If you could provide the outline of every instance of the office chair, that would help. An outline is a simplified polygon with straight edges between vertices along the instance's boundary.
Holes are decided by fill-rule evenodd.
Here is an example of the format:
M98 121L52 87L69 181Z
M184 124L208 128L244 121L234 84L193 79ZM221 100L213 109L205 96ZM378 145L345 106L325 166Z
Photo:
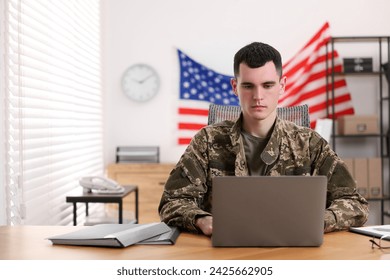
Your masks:
M281 107L277 108L277 114L279 118L291 121L298 125L306 127L310 127L310 122L308 105L304 104L304 105L293 106L289 107ZM226 120L233 120L239 117L241 110L241 106L224 105L210 104L209 108L208 119L208 125L220 122Z

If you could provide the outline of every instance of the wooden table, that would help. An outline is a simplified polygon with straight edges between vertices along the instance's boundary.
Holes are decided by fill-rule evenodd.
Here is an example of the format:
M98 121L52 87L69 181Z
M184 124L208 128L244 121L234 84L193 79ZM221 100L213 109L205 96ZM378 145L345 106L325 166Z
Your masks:
M88 193L81 190L79 190L74 194L66 196L66 202L73 203L73 222L75 227L77 224L77 203L86 203L86 215L89 216L88 209L88 203L118 203L118 222L121 224L123 221L123 199L132 192L135 196L135 223L138 223L138 207L139 209L138 202L138 186L133 185L123 186L125 190L122 194L99 194L92 192Z
M5 260L29 260L33 259L44 260L77 260L81 259L96 260L175 260L292 260L365 260L388 259L389 255L378 249L372 249L369 241L369 237L349 232L337 232L325 234L323 246L317 247L244 248L212 248L210 238L205 236L187 233L181 233L175 245L135 245L125 248L106 248L54 245L45 238L77 230L83 227L63 226L0 226L0 259Z

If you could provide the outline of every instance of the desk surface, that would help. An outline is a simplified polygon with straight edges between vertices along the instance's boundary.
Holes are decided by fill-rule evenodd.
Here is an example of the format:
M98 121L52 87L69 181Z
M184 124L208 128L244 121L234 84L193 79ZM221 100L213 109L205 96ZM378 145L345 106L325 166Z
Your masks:
M83 259L94 260L99 259L108 260L131 259L146 260L150 259L167 260L177 259L182 260L222 260L226 259L239 260L259 259L278 260L294 259L299 260L344 260L354 260L389 259L389 255L378 249L372 249L369 241L369 237L349 232L337 232L325 234L323 246L319 247L302 248L304 247L290 248L212 248L210 238L205 236L187 233L181 233L175 245L135 245L125 248L106 248L54 245L45 238L77 230L82 227L64 226L0 226L0 259L20 260L25 259L29 260L34 259L44 260L53 259L65 260L70 259Z

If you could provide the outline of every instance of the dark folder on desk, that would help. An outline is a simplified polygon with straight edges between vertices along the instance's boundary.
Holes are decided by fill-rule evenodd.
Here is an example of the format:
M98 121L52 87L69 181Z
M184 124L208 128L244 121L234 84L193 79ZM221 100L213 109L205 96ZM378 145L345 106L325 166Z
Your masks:
M161 223L137 224L103 224L92 226L73 232L48 238L53 244L62 245L94 246L101 247L126 247L153 238L157 238L164 234L169 237L173 229L161 221ZM175 238L174 241L169 244L174 244Z

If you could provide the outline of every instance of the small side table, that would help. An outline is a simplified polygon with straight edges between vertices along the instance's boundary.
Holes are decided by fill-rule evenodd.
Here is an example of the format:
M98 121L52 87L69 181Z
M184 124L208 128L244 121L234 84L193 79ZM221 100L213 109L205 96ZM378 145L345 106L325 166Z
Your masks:
M81 190L81 194L75 195L71 195L66 197L66 202L73 203L73 223L75 227L77 224L77 202L86 203L86 215L89 216L88 209L88 203L118 203L118 211L119 223L122 224L123 222L123 198L130 194L130 193L134 193L135 197L135 223L138 223L138 186L132 185L124 186L125 190L122 194L108 194L86 193Z

